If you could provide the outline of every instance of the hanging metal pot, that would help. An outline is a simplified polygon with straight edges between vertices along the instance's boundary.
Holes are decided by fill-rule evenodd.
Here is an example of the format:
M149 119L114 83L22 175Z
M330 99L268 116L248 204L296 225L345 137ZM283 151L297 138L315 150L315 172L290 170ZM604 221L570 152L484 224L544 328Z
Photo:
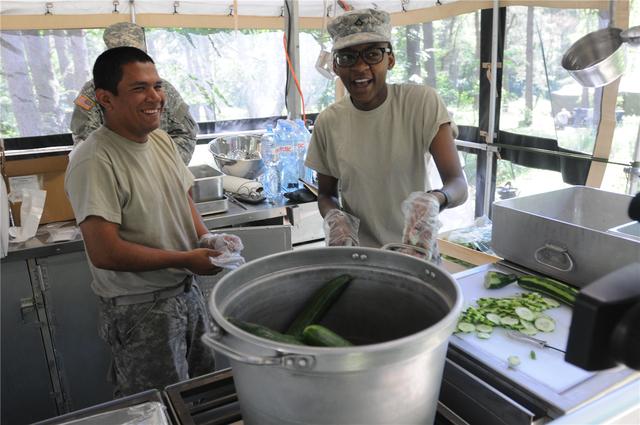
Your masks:
M583 87L600 87L608 84L620 77L624 72L626 64L626 43L634 45L640 44L640 25L625 31L618 28L606 28L587 34L572 45L563 56L562 65Z

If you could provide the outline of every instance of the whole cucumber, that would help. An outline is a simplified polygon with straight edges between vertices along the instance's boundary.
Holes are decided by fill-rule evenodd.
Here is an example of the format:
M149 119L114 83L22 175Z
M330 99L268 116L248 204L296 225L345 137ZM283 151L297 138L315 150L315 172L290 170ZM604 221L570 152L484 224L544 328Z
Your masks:
M321 287L312 297L301 312L289 327L285 334L294 336L298 339L302 339L302 335L305 328L310 325L320 321L324 315L339 297L346 288L348 283L353 279L350 275L345 274L337 277L331 280Z
M578 290L561 282L548 278L530 275L525 275L523 276L519 276L517 282L518 286L528 290L538 292L553 298L570 306L574 306Z
M314 346L335 347L343 347L354 346L350 342L327 328L318 324L314 325L310 325L305 328L303 332L303 340L305 344Z
M300 340L290 335L283 334L273 330L265 326L229 317L226 319L235 326L239 327L239 328L256 336L276 342L297 345L305 345Z

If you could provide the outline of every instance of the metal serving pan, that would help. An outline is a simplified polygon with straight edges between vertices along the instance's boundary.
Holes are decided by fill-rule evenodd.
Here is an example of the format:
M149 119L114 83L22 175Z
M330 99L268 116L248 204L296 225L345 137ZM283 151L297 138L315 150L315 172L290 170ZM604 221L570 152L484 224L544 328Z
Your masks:
M626 212L633 197L582 186L575 186L550 192L498 201L493 204L492 247L502 258L576 286L581 287L612 271L631 263L640 261L640 239L622 237L609 229L630 222Z
M195 178L192 193L193 199L195 203L200 203L225 199L223 188L223 178L224 174L209 165L203 164L201 165L188 167Z

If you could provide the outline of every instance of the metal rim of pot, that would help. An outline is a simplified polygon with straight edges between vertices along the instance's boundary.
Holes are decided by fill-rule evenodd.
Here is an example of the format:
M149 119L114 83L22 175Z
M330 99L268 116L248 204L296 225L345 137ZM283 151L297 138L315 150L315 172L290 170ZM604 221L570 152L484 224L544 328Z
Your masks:
M312 371L356 371L387 364L389 355L401 347L405 348L405 354L409 357L420 355L431 347L444 343L450 335L438 335L441 328L455 323L462 308L462 293L456 281L444 270L423 260L404 254L372 248L350 247L332 247L326 248L338 253L344 253L345 259L351 258L356 264L381 255L394 256L395 263L419 265L422 270L421 279L434 279L439 273L449 277L455 293L455 300L445 315L436 324L416 333L381 343L348 347L318 347L291 345L267 340L251 334L231 324L221 313L216 304L216 294L223 286L223 282L233 279L233 275L243 270L238 269L223 277L213 290L209 300L209 309L214 321L213 332L203 338L207 344L236 361L259 366L278 366L290 369ZM296 251L269 255L243 266L245 269L250 266L267 270L270 263L289 256L295 256ZM243 352L239 347L231 347L223 341L228 335L260 349L265 355ZM344 356L350 354L367 354L367 361L362 363L356 361L348 363L343 362ZM398 267L395 271L401 271L403 267Z

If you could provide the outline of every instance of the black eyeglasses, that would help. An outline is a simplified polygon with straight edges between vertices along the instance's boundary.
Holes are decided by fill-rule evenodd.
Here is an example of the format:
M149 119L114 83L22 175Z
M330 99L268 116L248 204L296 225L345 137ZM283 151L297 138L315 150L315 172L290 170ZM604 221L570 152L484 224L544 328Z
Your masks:
M371 47L360 51L339 51L334 54L334 59L339 67L350 67L356 64L360 56L366 64L373 65L380 63L383 59L385 53L391 53L391 48L387 47Z

